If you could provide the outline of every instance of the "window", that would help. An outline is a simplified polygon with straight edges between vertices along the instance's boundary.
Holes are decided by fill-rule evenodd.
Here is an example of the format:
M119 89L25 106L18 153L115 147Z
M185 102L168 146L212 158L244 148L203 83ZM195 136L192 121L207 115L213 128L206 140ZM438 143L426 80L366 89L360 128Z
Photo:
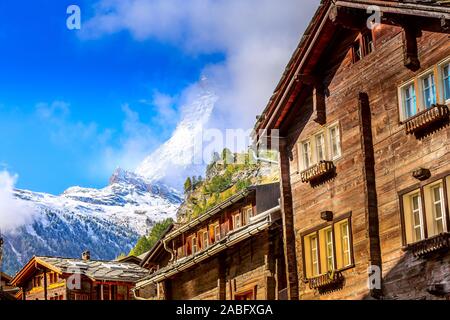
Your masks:
M250 223L250 220L253 215L253 208L251 207L247 207L249 208L245 208L244 211L245 219L245 223L248 224Z
M310 237L311 256L311 260L312 266L311 264L312 271L312 275L315 276L319 275L320 274L319 263L318 246L317 235L314 235Z
M412 117L421 112L431 108L433 105L440 104L450 103L450 65L447 58L446 61L430 68L420 75L410 80L399 88L400 116L401 121L404 121Z
M359 40L354 43L352 48L353 58L353 63L355 63L362 59L362 51L360 42Z
M343 267L346 267L350 265L351 265L352 258L351 260L351 254L349 230L349 226L348 221L344 221L344 222L340 224L341 237L342 253Z
M332 161L336 160L341 157L341 138L339 124L335 123L315 134L304 140L298 145L299 161L299 168L303 171L308 169L321 161L327 160Z
M241 221L241 215L240 213L233 215L233 219L234 229L237 229L241 227L242 226Z
M206 231L204 232L203 233L203 241L202 246L203 244L203 249L206 249L209 245L209 241L208 237L209 239L208 232Z
M214 228L214 234L215 242L221 241L220 240L220 224L217 224Z
M442 75L442 81L443 87L444 99L445 101L449 101L450 99L450 63L447 63L441 67Z
M443 189L442 185L437 185L431 189L432 201L432 205L433 217L436 230L436 233L439 234L443 233L446 228L445 215L444 200Z
M334 270L334 248L333 233L331 228L330 228L325 231L326 237L326 254L327 270L329 271Z
M436 93L434 75L432 72L421 79L422 84L422 88L423 104L426 109L431 108L431 106L436 104Z
M405 118L409 118L417 114L416 97L414 83L413 83L406 86L402 89L403 97L403 105Z
M305 275L307 279L316 277L334 270L341 270L349 267L353 265L350 225L350 219L347 214L347 217L333 222L324 227L320 227L317 231L307 232L302 241L303 244L304 256Z
M305 169L309 168L312 164L311 144L309 141L307 141L302 144L302 152L303 164L303 168Z
M325 143L324 134L322 133L316 136L316 150L317 160L318 162L324 160L325 160Z
M365 55L367 55L373 52L374 50L374 46L373 37L371 32L367 32L363 37L364 51Z
M447 177L446 180L439 180L401 196L403 205L402 213L405 244L410 244L444 233L448 232L447 225L448 217L446 199L446 194L450 194L446 189L447 181L450 181L450 177Z
M422 200L419 194L415 194L410 197L411 210L412 214L413 225L412 223L413 229L414 240L417 241L424 239L424 229L422 217L423 217L422 206Z
M368 33L360 34L355 41L352 46L352 57L353 63L355 63L359 61L374 51L375 49L372 32L366 32Z
M197 253L197 238L194 236L192 239L192 252L193 254Z
M342 155L341 154L341 147L339 126L335 125L329 129L330 142L331 150L331 159L334 160Z

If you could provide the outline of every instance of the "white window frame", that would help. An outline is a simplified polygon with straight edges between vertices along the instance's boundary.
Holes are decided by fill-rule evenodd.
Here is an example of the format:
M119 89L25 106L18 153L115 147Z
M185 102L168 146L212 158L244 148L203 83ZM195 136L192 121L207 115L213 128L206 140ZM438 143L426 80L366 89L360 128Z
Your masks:
M300 144L300 148L301 166L302 170L306 170L313 166L314 165L313 160L313 154L312 156L313 151L312 146L311 139L309 139L302 141ZM308 161L308 165L306 162L306 155L304 151L304 147L307 143L309 145L308 150L309 148Z
M422 106L422 110L430 109L431 107L437 103L438 99L438 87L437 85L438 83L434 69L432 69L423 74L418 78L420 90L420 95ZM428 105L427 107L426 101L427 97L425 96L425 92L426 88L424 84L424 80L430 78L431 76L432 83L430 89L434 90L434 100L429 107Z
M195 236L193 236L191 241L192 245L192 254L194 255L198 252L197 249L198 249L197 242L197 237Z
M437 224L439 220L442 222L443 232L447 232L447 228L446 219L447 213L445 207L444 198L445 200L444 192L444 188L442 183L438 183L430 188L431 197L432 203L432 211L434 223L436 228L437 228ZM436 205L439 205L441 210L441 217L439 218L436 217ZM435 199L435 195L434 191L438 188L439 190L439 195L440 199L438 201Z
M413 80L408 82L403 85L399 88L399 100L400 98L399 104L401 108L401 121L404 121L413 117L419 113L420 111L419 104L420 98L418 98L418 94L415 79ZM414 89L415 109L415 114L410 115L409 116L407 112L406 99L406 89L408 88L411 87Z
M234 229L238 229L242 227L242 220L241 213L238 213L233 215L233 225ZM239 219L239 223L237 223L237 219Z
M418 242L424 240L425 238L424 218L424 214L422 204L423 199L422 198L420 191L417 192L409 196L409 202L412 218L411 216L412 225L411 223L413 230L412 229L412 234L414 237L414 242ZM414 204L414 197L418 197L418 207L415 211L413 204ZM421 239L417 239L416 236L416 232L415 232L418 227L420 228ZM416 224L415 218L414 216L416 212L419 214L419 224Z
M202 236L203 238L203 249L206 249L209 245L209 235L208 231L204 231Z
M441 103L444 103L450 105L450 93L449 91L449 96L446 100L445 94L445 90L444 81L445 81L444 76L444 67L448 67L450 72L450 58L445 60L438 64L438 69L439 95L439 99ZM450 82L450 77L449 80Z
M250 222L250 220L253 215L253 207L252 206L244 208L245 216L246 220L246 224L249 224Z
M326 254L326 263L328 271L331 271L335 269L335 263L334 244L334 231L332 227L325 229ZM329 254L329 250L331 250L331 257ZM331 270L330 267L330 258L331 260ZM329 239L327 238L330 237Z
M311 267L312 275L313 277L321 275L320 274L320 270L319 249L319 239L317 234L314 234L309 237L311 254ZM315 247L314 249L313 245L314 243Z
M348 220L347 220L340 225L341 229L341 234L342 240L341 242L342 248L343 266L346 267L352 265L352 251L350 237L350 225ZM345 255L348 259L348 264L345 264L345 258L344 260ZM347 251L345 248L344 243L347 244ZM344 230L346 231L344 234Z
M324 132L322 131L314 135L314 144L315 152L313 153L315 156L315 163L318 163L323 160L327 160L327 155L326 148L327 150L326 141L326 137ZM322 137L322 141L321 142L322 144L319 149L318 138L321 137ZM320 150L322 154L322 159L319 158L319 150Z
M342 145L341 139L341 135L340 126L338 122L329 126L327 131L328 133L329 152L329 156L332 161L334 161L342 157L342 150L341 143ZM338 154L334 154L333 145L333 138L331 134L332 129L335 129L337 134L337 144Z
M220 231L221 229L220 224L218 224L214 226L214 232L215 242L221 241L220 240L221 236Z

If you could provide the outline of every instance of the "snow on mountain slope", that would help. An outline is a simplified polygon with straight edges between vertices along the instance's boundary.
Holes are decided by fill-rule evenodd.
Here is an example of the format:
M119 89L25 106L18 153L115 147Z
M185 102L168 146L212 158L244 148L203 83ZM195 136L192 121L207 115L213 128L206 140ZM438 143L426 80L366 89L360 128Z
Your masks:
M218 98L213 92L203 88L202 91L194 101L189 105L183 107L184 113L184 117L177 126L171 138L157 149L138 166L136 173L147 178L150 181L162 181L180 190L187 176L197 176L203 174L205 166L198 154L202 152L202 133L205 126L208 122Z
M35 211L33 224L23 226L14 232L6 233L5 238L5 256L3 270L10 273L14 273L34 255L52 255L70 257L79 257L82 251L89 249L93 257L99 259L113 259L122 252L127 252L133 247L139 236L146 234L155 223L169 217L175 218L176 212L182 200L179 194L174 190L157 183L150 184L143 178L135 174L118 169L113 175L108 186L102 189L90 189L78 187L72 187L59 196L22 190L15 190L14 196L24 202Z

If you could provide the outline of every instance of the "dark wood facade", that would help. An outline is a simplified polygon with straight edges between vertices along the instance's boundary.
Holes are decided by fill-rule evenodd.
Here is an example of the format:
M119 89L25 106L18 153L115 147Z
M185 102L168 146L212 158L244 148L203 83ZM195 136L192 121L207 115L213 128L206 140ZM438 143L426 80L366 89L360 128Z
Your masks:
M71 259L52 257L33 257L17 274L11 282L15 286L21 288L20 298L23 300L134 300L132 289L136 282L147 274L146 270L132 263L123 263L115 261L96 261L88 259Z
M150 256L161 257L152 259L151 263L144 259L144 262L154 273L137 284L136 292L149 292L148 287L156 286L156 294L150 297L143 294L141 298L176 300L245 300L266 299L271 300L284 298L286 283L279 210L279 200L280 196L278 183L248 188L225 201L196 219L171 231L163 237Z
M399 299L444 298L450 296L449 261L449 236L450 131L448 126L450 45L449 30L450 8L434 4L401 3L394 1L323 1L256 128L260 137L274 129L279 129L285 247L290 299L353 299L372 298ZM381 24L372 29L367 28L367 8L369 4L379 5L383 13ZM417 218L420 223L410 222Z

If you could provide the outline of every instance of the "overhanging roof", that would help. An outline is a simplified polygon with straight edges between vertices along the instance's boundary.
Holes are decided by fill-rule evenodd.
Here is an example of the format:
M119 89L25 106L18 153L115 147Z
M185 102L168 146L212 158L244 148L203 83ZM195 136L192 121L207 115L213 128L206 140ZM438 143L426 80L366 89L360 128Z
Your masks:
M62 275L75 274L80 274L89 278L93 281L104 281L127 282L134 283L148 274L148 270L144 269L137 265L130 263L123 263L115 261L108 261L88 260L54 257L33 257L14 278L11 283L16 286L20 286L37 270L41 269L42 267Z
M301 80L303 75L308 74L314 67L318 59L318 54L325 48L328 43L328 38L332 36L335 31L336 27L329 18L329 15L333 6L360 10L362 14L370 15L367 12L368 7L374 5L378 6L381 10L382 14L390 14L450 20L450 4L443 1L436 1L430 0L425 3L419 0L394 1L390 0L383 1L377 0L323 0L306 30L298 46L288 64L271 98L255 126L255 132L258 138L262 136L266 135L267 131L273 129L279 129L282 123L286 117L295 99L296 94L300 92L304 86Z
M267 229L275 222L281 219L280 210L280 206L277 206L269 210L251 218L251 223L231 232L225 237L218 242L199 252L191 256L183 258L174 263L167 266L140 280L136 285L136 289L139 289L153 283L156 283L174 276L178 273L188 269L205 260L253 236Z

